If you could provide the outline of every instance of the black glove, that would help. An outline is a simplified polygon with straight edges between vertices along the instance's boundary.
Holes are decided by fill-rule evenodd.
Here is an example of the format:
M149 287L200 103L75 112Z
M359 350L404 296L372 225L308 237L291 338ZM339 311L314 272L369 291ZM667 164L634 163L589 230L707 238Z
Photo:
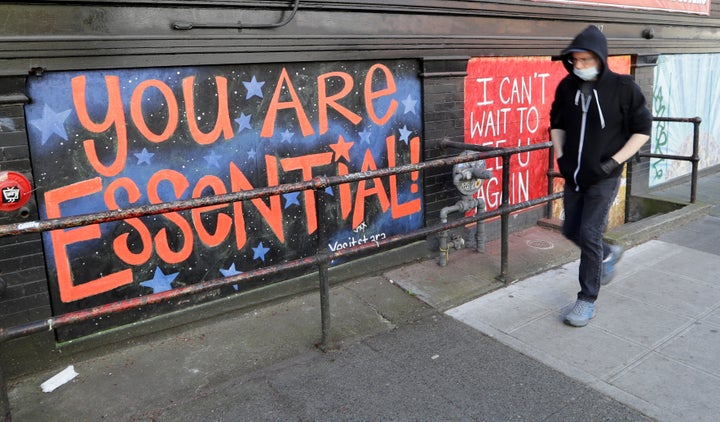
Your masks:
M619 163L612 158L610 158L602 163L601 166L602 171L607 175L610 175L615 169L619 167Z

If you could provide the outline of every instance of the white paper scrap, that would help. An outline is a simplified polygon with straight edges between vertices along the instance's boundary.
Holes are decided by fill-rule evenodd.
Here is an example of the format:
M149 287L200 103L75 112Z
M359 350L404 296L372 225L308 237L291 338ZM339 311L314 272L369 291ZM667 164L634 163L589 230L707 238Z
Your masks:
M57 388L68 382L77 376L78 374L74 369L74 365L70 365L65 369L47 380L41 384L41 388L43 392L52 392Z

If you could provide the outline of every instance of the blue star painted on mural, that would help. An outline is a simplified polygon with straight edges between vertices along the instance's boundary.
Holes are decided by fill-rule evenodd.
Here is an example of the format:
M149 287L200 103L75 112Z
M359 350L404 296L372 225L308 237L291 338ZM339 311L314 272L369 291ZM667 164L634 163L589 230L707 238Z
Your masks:
M369 145L371 144L370 137L371 133L369 131L365 130L361 131L363 132L359 132L360 138L361 136L361 143L366 143Z
M329 195L334 196L334 192L332 188L332 186L329 186L325 188L325 193ZM323 174L324 177L327 177L327 174Z
M412 99L411 95L409 93L407 97L405 100L402 101L402 102L404 106L404 114L411 112L416 115L415 107L417 103L417 100Z
M153 293L157 293L170 290L172 289L171 283L177 276L179 272L174 273L165 275L158 265L155 271L153 278L149 280L139 283L141 286L148 287L153 289Z
M252 149L248 151L248 159L255 159L256 155L256 153L255 149Z
M412 131L408 130L406 125L404 125L403 128L400 129L400 131L401 137L400 135L400 140L405 142L407 145L409 142L409 136L411 135Z
M294 134L294 132L290 132L287 128L281 135L281 138L282 136L281 142L286 142L290 143L292 138Z
M147 149L148 148L143 148L141 152L139 153L134 153L138 160L137 163L139 165L143 163L147 163L149 166L151 163L151 159L154 155L154 153L149 153Z
M221 269L219 270L224 277L228 277L244 273L241 271L236 270L235 265L235 263L232 263L230 267L226 269ZM237 284L232 284L233 287L236 291L240 289L239 288Z
M250 122L252 115L245 115L245 114L241 112L241 116L234 121L238 123L238 132L242 132L245 129L252 129Z
M43 146L54 133L65 140L68 140L67 132L64 127L64 123L71 112L69 109L61 112L56 112L45 103L43 110L43 114L42 118L30 121L30 123L41 131L41 143Z
M222 157L221 155L216 154L214 150L211 150L209 154L203 157L208 164L209 166L213 166L219 168L220 166L218 159Z
M254 259L261 259L264 263L266 254L269 250L269 248L265 248L262 241L261 241L256 248L252 248L254 252L253 260Z
M300 192L289 192L291 193L284 194L285 200L285 205L284 209L288 208L292 205L300 205L298 198Z
M254 96L259 96L257 97L263 98L262 87L266 82L258 82L254 74L251 81L247 82L243 81L243 83L247 90L246 99L250 99Z

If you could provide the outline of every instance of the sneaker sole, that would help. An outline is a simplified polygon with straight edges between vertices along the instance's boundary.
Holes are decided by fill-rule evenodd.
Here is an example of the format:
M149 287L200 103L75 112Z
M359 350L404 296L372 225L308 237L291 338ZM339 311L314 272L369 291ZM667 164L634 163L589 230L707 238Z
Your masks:
M578 321L570 319L566 318L568 317L563 318L563 322L567 325L569 325L575 327L583 327L587 325L588 325L589 321L595 317L595 312L593 312L589 319L585 320Z
M580 322L564 319L564 323L567 325L574 327L583 327L589 324L589 320L587 320Z

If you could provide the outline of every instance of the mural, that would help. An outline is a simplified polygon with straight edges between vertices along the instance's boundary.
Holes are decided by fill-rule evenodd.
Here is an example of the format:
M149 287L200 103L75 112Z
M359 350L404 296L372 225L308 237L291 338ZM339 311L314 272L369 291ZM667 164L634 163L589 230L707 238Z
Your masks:
M716 117L717 111L720 107L720 95L716 88L720 73L718 69L720 65L720 54L688 54L686 55L663 55L658 58L658 64L655 70L655 84L652 101L653 115L660 117L689 118L698 116L702 118L700 129L700 169L720 164L720 123ZM663 122L655 122L651 139L651 152L661 154L692 156L693 125L689 123ZM664 159L650 159L649 187L655 186L689 174L691 170L690 162Z
M552 61L550 57L485 57L471 59L468 65L468 74L465 85L465 142L505 148L524 146L549 141L549 114L557 85L568 73L560 61ZM545 196L547 192L548 150L541 150L513 156L510 163L510 205ZM485 183L477 195L484 198L488 210L497 209L502 203L502 158L486 160L487 168L493 171L493 178ZM608 57L608 66L615 72L628 74L630 70L630 57L626 56ZM611 211L609 228L622 224L624 213L624 203L617 200ZM562 201L553 201L553 216L562 218ZM554 190L562 191L562 179L556 179ZM617 198L624 198L624 184Z
M709 15L710 11L711 0L536 0L534 1L554 2L583 5L606 6L636 9L658 10L662 11L690 13L705 15Z
M362 62L198 67L49 73L29 78L28 93L32 101L26 107L32 164L41 218L46 219L222 194L309 180L318 175L341 175L420 161L422 117L417 63L411 60L378 63ZM315 254L318 242L314 191L303 191L254 200L44 233L43 238L54 309L58 313L167 290ZM331 205L328 249L334 250L412 230L423 226L422 187L417 173L342 185L325 189ZM237 285L226 294L253 287Z
M465 141L469 143L508 148L524 146L549 141L549 113L557 84L567 73L560 62L552 62L549 57L515 57L511 58L472 58L468 65L468 76L466 80L466 118ZM510 165L510 204L515 204L547 195L547 168L548 154L547 149L513 156ZM493 171L494 177L485 183L478 195L484 199L488 210L497 209L502 203L502 159L498 158L486 160L487 168Z

